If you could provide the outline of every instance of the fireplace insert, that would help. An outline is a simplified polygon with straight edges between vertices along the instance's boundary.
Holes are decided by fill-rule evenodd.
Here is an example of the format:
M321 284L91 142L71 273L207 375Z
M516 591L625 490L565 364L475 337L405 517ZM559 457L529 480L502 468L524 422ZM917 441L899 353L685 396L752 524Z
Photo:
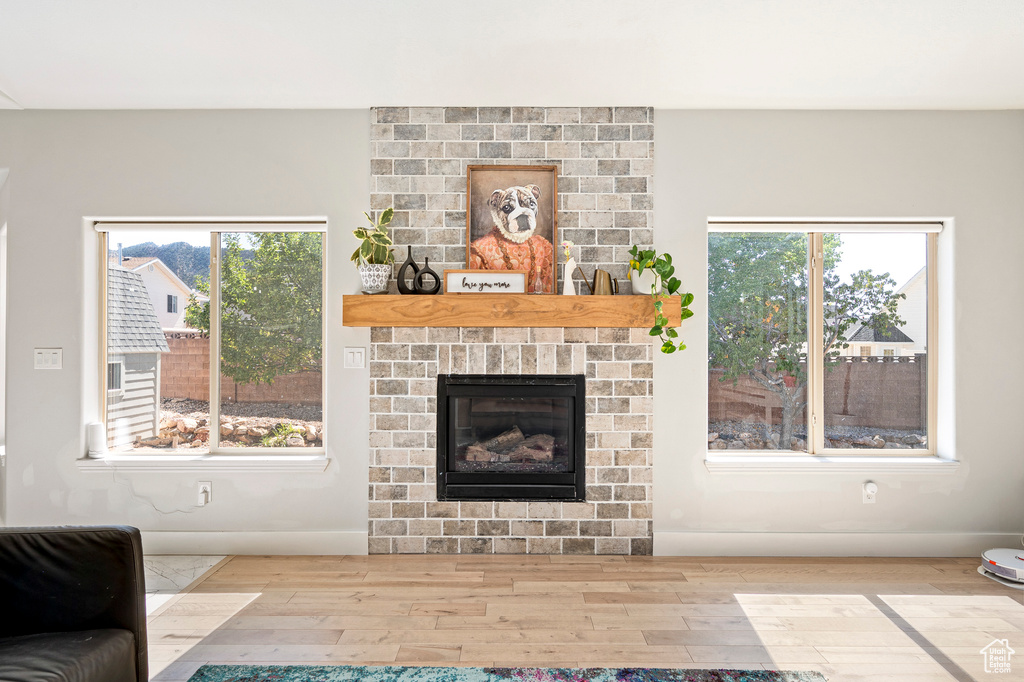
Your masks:
M437 417L437 494L439 500L548 500L581 501L585 499L585 378L581 375L442 375L438 376Z

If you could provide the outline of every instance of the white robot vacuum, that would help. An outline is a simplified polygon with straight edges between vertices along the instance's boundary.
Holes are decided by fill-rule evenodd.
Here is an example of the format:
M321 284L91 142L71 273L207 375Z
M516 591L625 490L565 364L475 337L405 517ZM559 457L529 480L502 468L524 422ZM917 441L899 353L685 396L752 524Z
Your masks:
M982 553L982 569L996 578L1001 578L1000 583L1005 580L1017 583L1024 583L1024 550L1018 549L997 548L988 550Z

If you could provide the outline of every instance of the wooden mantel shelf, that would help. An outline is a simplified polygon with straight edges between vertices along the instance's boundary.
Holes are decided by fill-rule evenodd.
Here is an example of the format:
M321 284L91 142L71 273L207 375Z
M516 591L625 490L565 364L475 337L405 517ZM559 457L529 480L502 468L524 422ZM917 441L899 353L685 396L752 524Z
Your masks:
M442 295L343 295L343 325L351 327L560 327L645 328L653 325L654 307L651 297L634 295L601 296L581 295L575 296L516 294L450 294ZM678 326L680 320L680 297L665 298L664 311L671 324Z

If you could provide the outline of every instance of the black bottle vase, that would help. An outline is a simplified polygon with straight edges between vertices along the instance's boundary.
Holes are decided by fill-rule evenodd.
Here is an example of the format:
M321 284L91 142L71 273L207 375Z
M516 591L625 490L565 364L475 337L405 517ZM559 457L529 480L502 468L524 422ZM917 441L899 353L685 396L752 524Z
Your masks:
M418 271L414 279L415 293L419 294L430 295L437 294L441 288L441 282L440 278L433 270L429 268L429 258L425 258L425 263L423 268ZM433 282L429 284L425 281L430 278Z
M411 246L407 246L407 258L401 266L397 275L397 285L398 291L402 294L411 294L418 293L415 289L415 278L420 269L415 262L411 254ZM409 277L413 283L412 287L406 283ZM411 269L411 277L409 273L410 268Z

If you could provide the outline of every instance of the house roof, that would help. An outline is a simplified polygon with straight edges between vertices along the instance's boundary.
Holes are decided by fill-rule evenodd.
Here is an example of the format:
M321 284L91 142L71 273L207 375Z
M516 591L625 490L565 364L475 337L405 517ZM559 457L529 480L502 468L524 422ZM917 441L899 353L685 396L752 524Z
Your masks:
M107 339L108 353L169 352L169 348L141 275L121 267L110 265L108 269L107 296Z
M120 265L127 270L136 270L141 267L159 260L158 258L150 256L151 257L123 257Z
M204 302L209 300L208 296L191 288L183 281L182 281L172 269L158 257L149 256L147 257L123 257L121 264L125 269L132 271L139 272L145 267L150 265L158 267L171 282L186 294L195 296L197 300ZM117 258L115 254L110 262L113 266L117 264Z
M873 327L869 323L861 326L853 336L849 340L850 342L869 343L913 343L913 340L897 327L890 325L880 330Z

